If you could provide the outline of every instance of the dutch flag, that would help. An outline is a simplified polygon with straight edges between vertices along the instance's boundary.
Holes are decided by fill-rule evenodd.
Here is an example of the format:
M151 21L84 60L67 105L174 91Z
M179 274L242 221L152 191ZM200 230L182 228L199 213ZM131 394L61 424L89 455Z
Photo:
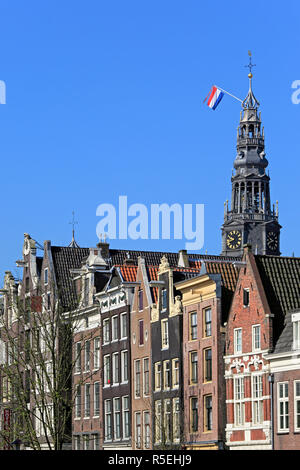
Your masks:
M210 91L206 98L205 97L204 103L208 98L207 104L211 109L215 110L218 105L222 99L224 95L223 91L217 87L215 86L213 86Z

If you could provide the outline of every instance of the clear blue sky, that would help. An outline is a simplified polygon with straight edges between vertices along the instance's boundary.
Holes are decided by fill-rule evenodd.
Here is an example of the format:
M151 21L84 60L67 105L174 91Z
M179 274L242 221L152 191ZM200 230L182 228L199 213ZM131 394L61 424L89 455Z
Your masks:
M55 246L70 243L72 210L77 214L76 238L80 246L96 246L96 207L103 202L116 204L119 195L128 195L128 203L205 203L205 243L202 252L220 254L224 200L230 199L232 166L236 153L236 129L239 121L240 103L226 96L215 112L202 103L212 85L217 84L243 99L248 90L247 65L249 48L255 62L253 85L255 94L260 102L266 137L266 151L270 169L272 202L279 200L279 220L282 226L281 249L283 254L300 256L299 235L300 105L291 104L292 82L300 78L299 61L299 27L298 2L251 4L239 1L223 2L160 0L110 0L74 0L28 1L2 0L0 4L0 77L7 85L7 105L0 105L1 204L0 277L8 268L16 274L15 260L21 257L23 233L27 232L40 243L49 238ZM111 242L111 247L176 251L183 247L184 241L116 241Z

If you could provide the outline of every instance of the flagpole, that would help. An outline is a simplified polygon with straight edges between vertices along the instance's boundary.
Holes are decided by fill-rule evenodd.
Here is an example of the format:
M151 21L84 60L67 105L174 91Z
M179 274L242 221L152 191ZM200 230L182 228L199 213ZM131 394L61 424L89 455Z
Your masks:
M216 85L215 85L216 87L225 93L229 95L242 103L243 101L230 93L220 87Z

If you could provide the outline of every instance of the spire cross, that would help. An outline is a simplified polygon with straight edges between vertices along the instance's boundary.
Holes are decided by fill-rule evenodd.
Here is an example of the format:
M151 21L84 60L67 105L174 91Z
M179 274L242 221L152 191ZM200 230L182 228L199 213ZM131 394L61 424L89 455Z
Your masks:
M251 75L252 75L252 69L255 65L256 67L256 64L252 64L252 62L251 51L248 51L249 59L249 64L244 66L247 67L248 67Z

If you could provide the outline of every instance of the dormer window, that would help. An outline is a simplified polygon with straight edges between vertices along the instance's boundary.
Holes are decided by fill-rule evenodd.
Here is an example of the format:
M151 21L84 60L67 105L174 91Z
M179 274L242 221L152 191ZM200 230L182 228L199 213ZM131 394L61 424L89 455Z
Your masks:
M293 314L292 316L293 334L293 350L300 349L300 312L296 314Z

